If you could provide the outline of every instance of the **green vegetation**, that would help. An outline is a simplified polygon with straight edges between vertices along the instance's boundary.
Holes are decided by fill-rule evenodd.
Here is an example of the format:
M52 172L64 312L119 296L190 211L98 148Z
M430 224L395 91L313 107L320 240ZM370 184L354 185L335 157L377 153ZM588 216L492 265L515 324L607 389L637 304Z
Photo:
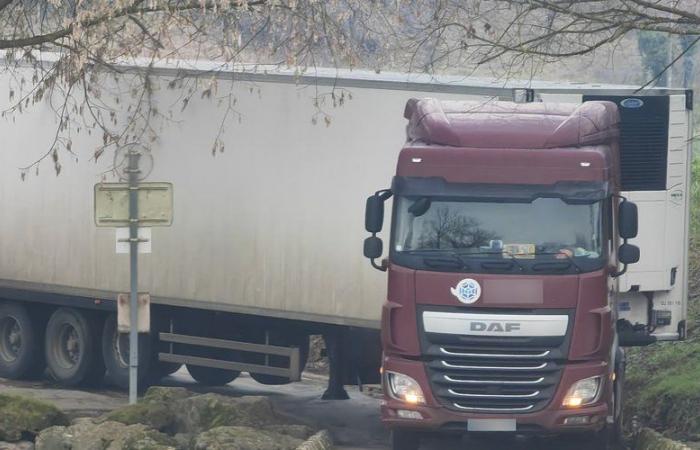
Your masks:
M30 398L11 395L0 394L0 441L18 441L25 437L30 437L36 434L43 429L55 425L68 425L68 419L64 414L51 404L40 401Z
M700 142L696 142L694 152L696 157L692 166L693 178L691 186L689 296L689 339L685 342L659 344L641 349L634 349L628 352L626 415L628 422L637 419L644 425L652 427L670 436L693 440L700 440L700 371L700 281L700 161L697 157L700 153Z

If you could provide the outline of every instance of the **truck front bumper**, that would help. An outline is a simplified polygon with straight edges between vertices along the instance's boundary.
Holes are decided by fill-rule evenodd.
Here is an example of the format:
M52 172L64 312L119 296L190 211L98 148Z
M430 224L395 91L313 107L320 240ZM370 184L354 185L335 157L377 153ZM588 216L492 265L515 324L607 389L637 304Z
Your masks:
M430 432L463 433L468 431L469 421L474 419L515 420L517 434L559 434L572 432L596 431L603 428L610 413L608 401L611 392L610 388L608 363L602 362L595 362L565 365L561 380L551 401L544 409L532 413L496 414L466 413L450 409L443 405L433 396L423 362L385 356L383 368L384 372L393 372L408 375L419 383L425 398L425 404L415 405L398 400L390 396L384 380L384 398L381 408L382 422L390 428L412 428ZM593 376L603 376L602 392L597 403L577 408L566 408L561 405L569 389L575 382Z

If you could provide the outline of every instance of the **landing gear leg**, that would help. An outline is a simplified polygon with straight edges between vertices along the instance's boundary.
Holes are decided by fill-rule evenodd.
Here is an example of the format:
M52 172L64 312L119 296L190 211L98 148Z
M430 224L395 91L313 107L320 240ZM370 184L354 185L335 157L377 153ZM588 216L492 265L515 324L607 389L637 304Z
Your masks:
M345 360L342 343L342 330L332 329L323 334L326 345L327 352L330 364L330 372L329 376L328 387L322 397L325 400L348 400L349 396L344 388L343 376L345 372Z

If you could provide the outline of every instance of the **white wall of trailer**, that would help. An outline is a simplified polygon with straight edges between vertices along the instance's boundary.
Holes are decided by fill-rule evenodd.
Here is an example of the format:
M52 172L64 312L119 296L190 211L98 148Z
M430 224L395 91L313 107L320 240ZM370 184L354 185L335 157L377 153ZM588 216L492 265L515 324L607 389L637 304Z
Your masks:
M670 94L669 122L666 189L658 191L633 191L621 192L624 196L638 205L639 223L638 236L628 242L640 247L640 262L628 266L627 272L618 279L616 301L619 317L628 320L633 324L646 324L652 320L649 316L650 296L653 300L653 309L671 312L671 324L654 328L653 333L659 340L675 340L679 338L679 323L687 318L688 256L688 229L690 198L690 179L692 155L692 111L686 109L686 94ZM579 102L583 100L581 94L567 94L545 93L540 96L543 101L556 101ZM635 92L630 90L629 95L634 98ZM675 279L672 279L671 271L675 271Z
M324 107L332 117L331 126L311 124L315 111L313 97L330 89L275 82L236 82L233 87L241 122L232 114L224 132L225 152L212 157L211 146L227 106L197 97L180 113L181 92L164 88L173 75L162 74L156 79L154 101L161 112L174 111L173 120L160 123L158 140L150 144L156 165L147 181L166 181L174 183L174 222L171 228L153 228L153 253L140 256L140 290L150 292L156 302L319 321L377 327L386 288L385 276L370 267L362 252L365 198L377 189L389 187L405 134L404 104L409 97L478 98L473 96L352 87L352 99L339 108ZM117 181L112 174L102 175L111 167L111 155L92 161L93 150L102 142L102 132L72 134L75 157L60 151L62 172L56 177L49 158L40 165L39 177L30 172L22 182L19 169L39 158L50 147L56 131L57 116L47 99L20 114L0 119L0 203L2 210L0 229L0 286L100 297L128 291L128 256L115 254L115 229L95 227L93 216L93 184L102 181ZM0 78L0 92L7 92L12 79L5 73ZM229 88L221 81L220 96Z

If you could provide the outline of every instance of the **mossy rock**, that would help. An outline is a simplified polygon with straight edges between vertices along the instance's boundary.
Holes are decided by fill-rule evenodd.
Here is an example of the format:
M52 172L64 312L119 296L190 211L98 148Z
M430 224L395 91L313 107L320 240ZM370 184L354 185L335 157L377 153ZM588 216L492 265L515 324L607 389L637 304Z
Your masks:
M197 433L224 426L239 426L260 428L269 425L280 424L284 422L274 412L270 401L267 397L250 396L235 398L210 393L195 396L179 401L176 413L176 428L178 432L191 433Z
M174 439L166 435L144 425L126 425L121 423L110 421L95 423L88 420L80 422L68 427L53 427L41 432L36 440L36 450L63 450L67 449L76 450L176 450L177 443Z
M136 405L130 405L120 408L109 413L104 416L102 420L114 421L129 425L141 423L163 432L175 432L174 426L176 417L175 410L179 407L178 402L193 395L192 393L183 388L157 387L151 387L147 391L142 399Z
M117 422L128 425L139 424L143 424L160 431L166 431L172 429L175 419L175 414L169 405L165 403L153 402L154 403L143 402L134 405L130 405L113 411L105 416L103 420Z
M155 386L148 389L144 395L142 401L148 403L158 402L171 404L171 403L193 396L193 393L184 388L178 387L169 387Z
M263 427L264 430L269 431L273 431L282 434L290 436L298 439L305 440L312 436L316 432L309 427L304 425L290 424L276 424L274 425L268 425Z
M200 434L195 441L195 450L296 450L304 441L300 439L287 435L268 430L262 430L249 427L233 426L224 426L215 428Z
M635 450L690 450L690 448L681 443L672 441L649 429L643 429L636 437L634 446Z
M0 441L6 441L15 442L21 440L24 435L34 436L42 430L55 425L67 425L69 421L66 415L54 406L44 402L30 398L11 395L0 394Z
M330 450L334 449L334 445L333 440L330 434L327 430L322 430L312 436L299 446L296 450Z

